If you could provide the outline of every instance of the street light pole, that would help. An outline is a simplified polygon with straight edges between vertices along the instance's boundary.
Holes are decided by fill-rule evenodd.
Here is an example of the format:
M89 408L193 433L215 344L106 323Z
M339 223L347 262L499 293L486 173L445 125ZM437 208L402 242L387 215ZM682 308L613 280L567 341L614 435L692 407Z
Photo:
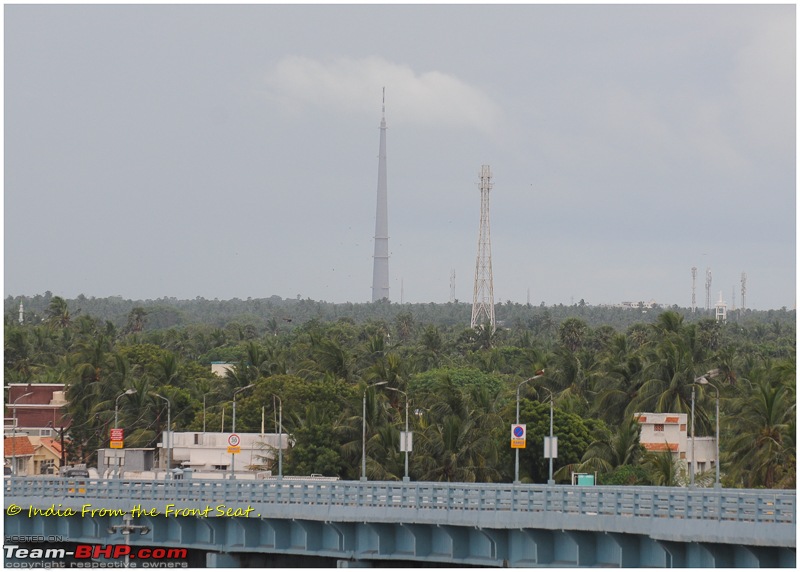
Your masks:
M544 373L544 369L536 371L536 375L523 381L517 386L516 393L516 424L519 425L520 421L520 389L524 384L536 379L543 377ZM519 448L515 448L515 463L514 484L519 484Z
M167 434L164 440L164 445L167 450L167 460L165 477L165 481L170 469L172 460L171 459L171 404L169 400L165 397L158 394L152 394L155 396L166 401L167 405L167 411L168 415L167 422Z
M282 401L280 397L274 394L273 393L273 397L277 398L279 402L279 410L278 431L279 447L278 445L279 463L279 471L278 480L282 479Z
M249 384L249 385L238 389L234 392L233 396L232 415L232 434L236 434L236 398L237 394L247 389L254 387L254 384ZM231 453L231 479L235 479L235 453Z
M394 391L403 394L406 400L405 407L405 441L402 446L405 450L405 471L403 481L409 481L409 450L408 446L409 426L409 399L407 393L401 390L391 387L387 387L388 390Z
M366 396L367 390L371 387L375 387L388 384L387 380L370 385L368 384L363 393L362 408L362 467L360 481L367 481L366 472Z
M708 381L705 377L701 377L698 382L700 385L708 385L715 389L716 397L716 421L715 454L715 488L721 488L720 479L719 452L719 441L720 437L719 428L719 401L720 397L718 388L713 384Z
M695 407L695 384L692 385L691 402L691 445L692 449L690 461L690 487L694 487L695 483Z
M132 388L127 390L118 396L115 400L115 415L114 428L117 429L118 427L118 403L120 398L126 395L131 395L137 393L137 390Z
M553 472L553 456L554 452L553 431L554 404L552 392L548 389L542 388L549 392L550 398L550 427L549 450L549 476L548 485L554 485Z
M17 410L16 406L18 401L23 398L29 396L33 394L33 392L29 392L20 396L14 400L13 405L13 418L12 441L12 473L15 477L17 474L15 447L16 441L17 414Z

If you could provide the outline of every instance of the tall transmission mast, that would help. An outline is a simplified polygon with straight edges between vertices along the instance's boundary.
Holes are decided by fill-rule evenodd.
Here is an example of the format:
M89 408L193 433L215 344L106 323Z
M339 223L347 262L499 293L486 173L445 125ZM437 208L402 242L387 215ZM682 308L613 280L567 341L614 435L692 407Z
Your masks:
M705 308L707 313L710 312L711 307L710 302L710 291L712 280L712 275L710 267L706 267L705 290Z
M380 127L379 160L377 194L376 221L374 243L374 257L372 296L372 302L384 299L389 299L389 263L388 232L388 202L387 179L386 144L385 95L385 88L383 88L382 115Z
M494 310L493 281L491 255L490 222L489 196L492 186L490 165L482 165L480 175L481 209L474 285L473 304L471 319L471 328L476 328L488 322L492 332L496 329L495 315Z
M451 269L450 276L450 299L449 297L450 302L455 302L455 275L456 277L455 269Z
M745 272L742 272L741 277L741 298L740 311L744 311L746 307L746 284L747 276Z
M697 268L693 266L691 270L692 276L692 286L691 307L692 313L696 313L696 286Z

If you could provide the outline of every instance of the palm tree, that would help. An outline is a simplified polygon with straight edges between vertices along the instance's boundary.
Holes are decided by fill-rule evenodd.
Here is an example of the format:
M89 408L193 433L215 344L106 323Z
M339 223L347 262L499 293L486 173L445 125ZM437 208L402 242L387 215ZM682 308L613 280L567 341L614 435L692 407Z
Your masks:
M470 391L459 389L448 376L443 376L436 387L425 398L431 405L424 413L419 421L420 430L415 453L415 472L421 480L473 482L497 482L501 477L498 469L499 449L492 430L503 423L497 412L499 394L490 392L487 387L476 387Z
M684 477L681 471L681 464L668 449L664 451L652 451L646 453L643 460L643 464L648 471L649 477L653 485L660 486L679 486Z
M730 451L727 457L729 464L728 472L731 480L749 487L763 486L769 488L773 487L787 475L795 471L794 429L796 425L796 397L786 384L772 382L765 373L753 385L750 394L733 400L730 414L725 417L730 432L734 435L728 446Z
M635 418L630 418L613 433L606 433L591 443L582 458L580 463L567 465L558 470L554 475L556 479L563 480L568 479L573 472L596 472L602 474L611 472L623 466L633 466L639 463L644 453L644 449L640 444L639 439L641 426Z
M67 302L61 296L54 296L50 301L46 314L48 324L56 328L68 328L72 322L72 316L68 308Z

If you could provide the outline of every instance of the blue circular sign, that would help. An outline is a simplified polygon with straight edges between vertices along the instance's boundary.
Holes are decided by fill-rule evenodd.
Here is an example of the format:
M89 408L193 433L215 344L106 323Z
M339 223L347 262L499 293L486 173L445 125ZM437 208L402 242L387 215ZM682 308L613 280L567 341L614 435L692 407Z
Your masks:
M517 426L513 428L513 433L515 437L519 438L523 437L524 433L523 427Z

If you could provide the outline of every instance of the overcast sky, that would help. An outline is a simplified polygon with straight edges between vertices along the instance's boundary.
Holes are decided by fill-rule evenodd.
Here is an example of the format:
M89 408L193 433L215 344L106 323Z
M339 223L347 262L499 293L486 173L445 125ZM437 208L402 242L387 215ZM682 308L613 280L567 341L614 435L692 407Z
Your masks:
M457 299L471 303L480 207L478 176L482 164L492 167L491 230L495 301L606 304L639 300L691 306L692 266L697 268L696 304L705 306L705 268L712 271L711 299L741 305L741 272L747 272L747 307L762 309L796 306L796 92L795 6L791 5L573 5L372 5L170 5L5 5L5 99L4 286L6 295L119 296L132 299L301 297L332 302L370 301L382 87L386 88L391 300L409 302L448 302L452 269Z

